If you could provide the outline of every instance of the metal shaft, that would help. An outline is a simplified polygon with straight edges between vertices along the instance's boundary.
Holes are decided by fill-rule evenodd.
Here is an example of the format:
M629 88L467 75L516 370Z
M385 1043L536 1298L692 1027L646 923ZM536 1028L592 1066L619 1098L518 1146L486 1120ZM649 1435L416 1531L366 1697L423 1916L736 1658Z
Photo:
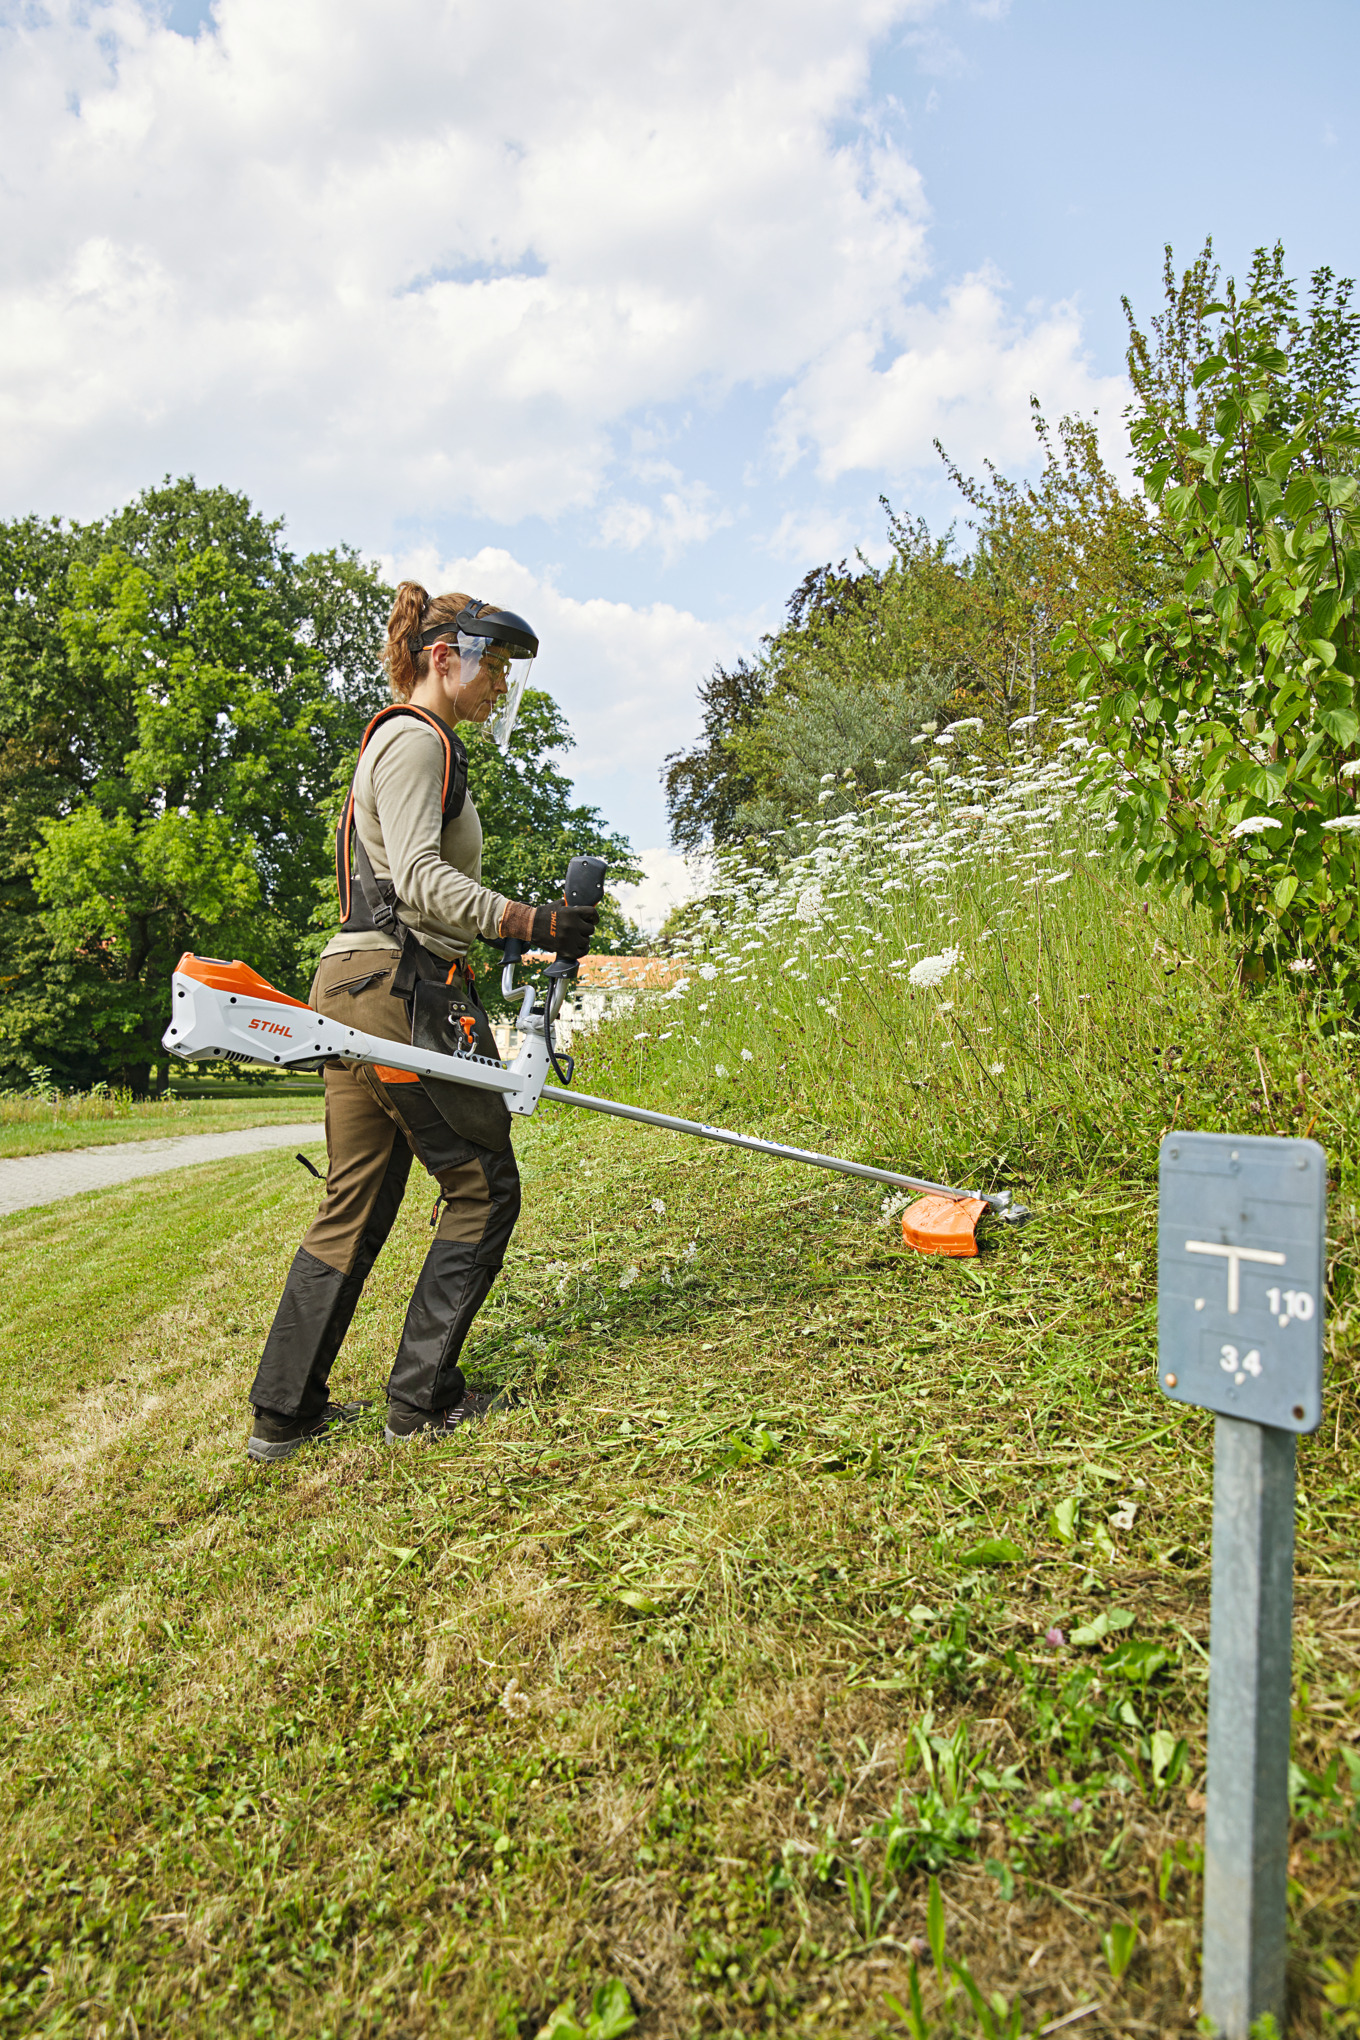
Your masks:
M1253 2023L1269 2012L1284 2033L1292 1614L1296 1439L1293 1433L1220 1414L1216 1417L1211 1601L1209 1723L1201 2009L1225 2040L1247 2040Z
M546 1084L541 1095L546 1099L659 1128L680 1132L781 1160L793 1161L923 1194L935 1194L957 1200L979 1196L995 1211L1004 1210L1009 1202L1009 1192L991 1196L861 1164L830 1155L738 1134L718 1127L632 1107Z

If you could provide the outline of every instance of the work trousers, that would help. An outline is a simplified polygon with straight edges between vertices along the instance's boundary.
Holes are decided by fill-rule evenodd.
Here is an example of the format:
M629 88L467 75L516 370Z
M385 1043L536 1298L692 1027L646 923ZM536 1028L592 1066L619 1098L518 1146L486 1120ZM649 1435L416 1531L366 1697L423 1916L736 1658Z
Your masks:
M408 1309L387 1392L392 1402L435 1413L461 1400L465 1383L458 1361L468 1331L502 1264L521 1203L518 1170L510 1145L498 1152L462 1137L450 1126L422 1080L397 1070L327 1067L325 1119L329 1166L323 1203L295 1255L251 1391L252 1405L280 1417L308 1420L326 1407L329 1375L365 1283L401 1206L413 1154L436 1182L442 1213ZM325 1015L382 1038L409 1042L408 1006L388 990L398 958L388 951L356 950L322 959L308 1002Z

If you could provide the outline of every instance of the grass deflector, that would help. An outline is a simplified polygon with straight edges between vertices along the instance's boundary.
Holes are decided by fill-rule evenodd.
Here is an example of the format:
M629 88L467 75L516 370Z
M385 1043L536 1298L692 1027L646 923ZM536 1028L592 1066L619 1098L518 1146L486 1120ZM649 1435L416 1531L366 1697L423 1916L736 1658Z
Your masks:
M1006 1190L985 1194L579 1093L547 1082L550 1068L562 1073L562 1059L551 1044L552 1021L566 991L566 973L550 974L546 992L525 984L518 1022L523 1038L519 1053L509 1065L468 1051L449 1055L377 1037L329 1018L275 988L245 963L184 954L172 977L172 1020L162 1040L166 1051L187 1059L208 1057L293 1069L318 1067L333 1059L372 1065L381 1077L387 1071L440 1079L501 1092L512 1115L532 1116L540 1098L919 1193L903 1215L903 1242L920 1253L962 1257L977 1255L977 1224L986 1215L1017 1224L1027 1215Z

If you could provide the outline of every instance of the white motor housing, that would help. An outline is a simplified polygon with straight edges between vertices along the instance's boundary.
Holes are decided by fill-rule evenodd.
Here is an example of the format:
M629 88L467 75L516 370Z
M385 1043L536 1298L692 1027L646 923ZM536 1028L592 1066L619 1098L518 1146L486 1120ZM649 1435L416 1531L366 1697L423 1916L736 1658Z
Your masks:
M288 1068L306 1067L331 1058L498 1091L513 1114L532 1115L550 1069L540 1016L527 1011L519 1016L525 1039L513 1063L508 1065L473 1053L445 1054L377 1037L322 1015L274 987L239 960L230 962L185 954L172 977L172 1017L161 1044L169 1052L185 1059L222 1059Z

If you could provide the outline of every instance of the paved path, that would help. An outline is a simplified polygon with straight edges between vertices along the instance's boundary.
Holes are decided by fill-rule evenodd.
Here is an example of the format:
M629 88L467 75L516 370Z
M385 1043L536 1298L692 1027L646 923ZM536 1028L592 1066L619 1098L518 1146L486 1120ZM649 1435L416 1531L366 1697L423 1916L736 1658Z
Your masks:
M144 1176L277 1147L299 1148L324 1142L324 1124L315 1121L284 1125L271 1125L231 1132L172 1137L95 1146L0 1160L0 1215L54 1202L69 1196Z

